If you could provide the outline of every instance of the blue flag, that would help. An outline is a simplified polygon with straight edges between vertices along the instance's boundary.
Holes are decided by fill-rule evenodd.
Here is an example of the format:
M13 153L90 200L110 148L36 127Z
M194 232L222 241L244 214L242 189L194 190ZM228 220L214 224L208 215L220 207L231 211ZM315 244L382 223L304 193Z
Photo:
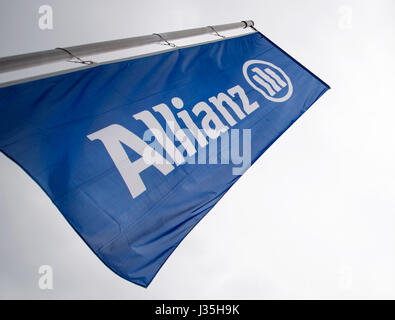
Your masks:
M100 259L118 275L141 286L147 287L159 269L181 241L261 154L330 87L293 59L259 32L246 35L179 49L144 57L97 65L80 70L7 86L0 89L0 150L21 167L37 182L70 224Z

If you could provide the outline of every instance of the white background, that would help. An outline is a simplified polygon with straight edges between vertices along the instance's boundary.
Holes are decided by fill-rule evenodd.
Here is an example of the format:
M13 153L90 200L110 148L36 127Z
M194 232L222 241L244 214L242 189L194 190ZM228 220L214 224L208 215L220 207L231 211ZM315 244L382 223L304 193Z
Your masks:
M72 229L39 187L17 165L0 155L0 298L67 298L184 299L195 298L208 299L248 298L252 299L395 298L395 168L394 90L395 14L395 1L284 0L268 1L259 0L141 1L40 1L2 0L0 4L0 56L4 56L106 40L252 19L263 33L333 87L267 151L187 237L171 256L148 288L144 289L120 278L102 264ZM38 8L45 3L51 5L54 12L54 30L43 30L38 27ZM47 264L54 269L54 289L43 291L38 288L38 267ZM45 71L49 68L38 68L1 76L1 81ZM166 49L157 44L143 51Z

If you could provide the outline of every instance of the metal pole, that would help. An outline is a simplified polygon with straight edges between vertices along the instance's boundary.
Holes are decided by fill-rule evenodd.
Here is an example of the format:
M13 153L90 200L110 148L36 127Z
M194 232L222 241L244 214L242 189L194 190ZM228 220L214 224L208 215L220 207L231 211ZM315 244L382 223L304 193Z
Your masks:
M158 35L153 34L143 36L100 42L63 48L78 57L83 56L99 54L113 51L131 48L163 41ZM48 50L12 56L0 58L0 73L8 72L58 61L63 61L71 58L67 51L56 49ZM251 20L241 22L204 27L170 32L160 34L163 38L169 41L200 35L213 33L213 29L218 32L234 29L253 27L255 23Z

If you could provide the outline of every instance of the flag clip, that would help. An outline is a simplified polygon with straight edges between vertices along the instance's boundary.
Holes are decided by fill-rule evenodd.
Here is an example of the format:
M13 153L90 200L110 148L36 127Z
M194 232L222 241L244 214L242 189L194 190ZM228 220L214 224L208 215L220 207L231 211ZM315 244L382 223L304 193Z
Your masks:
M213 26L207 26L212 29L214 34L219 37L223 38L227 38L226 37L218 33Z
M69 54L71 56L72 60L73 58L77 60L78 61L69 60L65 60L68 62L75 63L79 63L89 65L93 64L96 62L89 60L84 60L77 56L76 56L68 50L64 48L63 48L58 47L54 49L56 49L61 50Z
M167 45L173 48L174 48L178 47L173 43L171 43L167 40L160 34L156 33L153 33L153 35L155 35L159 37L163 42L164 42L166 43L161 43L159 44L166 45Z
M245 27L242 29L245 29L249 27L260 34L261 36L261 38L263 38L263 34L258 30L254 27L254 22L252 22L253 24L249 26L248 25L247 21L243 21L241 22L245 24Z

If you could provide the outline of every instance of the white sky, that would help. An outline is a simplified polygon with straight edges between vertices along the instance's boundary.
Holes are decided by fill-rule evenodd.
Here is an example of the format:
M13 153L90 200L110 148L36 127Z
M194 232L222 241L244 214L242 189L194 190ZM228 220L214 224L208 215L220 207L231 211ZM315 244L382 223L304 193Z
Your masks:
M92 42L252 19L264 34L333 87L259 159L179 246L146 290L120 278L102 264L72 229L38 186L11 161L0 154L0 298L50 298L186 299L190 298L209 299L246 298L254 299L295 298L395 298L395 131L394 127L395 105L392 100L395 66L395 1L286 0L276 1L257 0L143 1L101 1L3 0L0 4L0 56L4 56ZM38 7L44 4L52 5L54 12L54 30L41 31L38 26ZM52 265L54 272L54 289L43 291L38 288L38 268L42 265ZM37 73L37 69L0 76L0 82ZM158 45L122 53L128 55L165 48ZM105 58L121 57L119 53L94 58L98 61ZM66 65L59 64L39 70L44 72ZM184 45L195 40L176 42Z

